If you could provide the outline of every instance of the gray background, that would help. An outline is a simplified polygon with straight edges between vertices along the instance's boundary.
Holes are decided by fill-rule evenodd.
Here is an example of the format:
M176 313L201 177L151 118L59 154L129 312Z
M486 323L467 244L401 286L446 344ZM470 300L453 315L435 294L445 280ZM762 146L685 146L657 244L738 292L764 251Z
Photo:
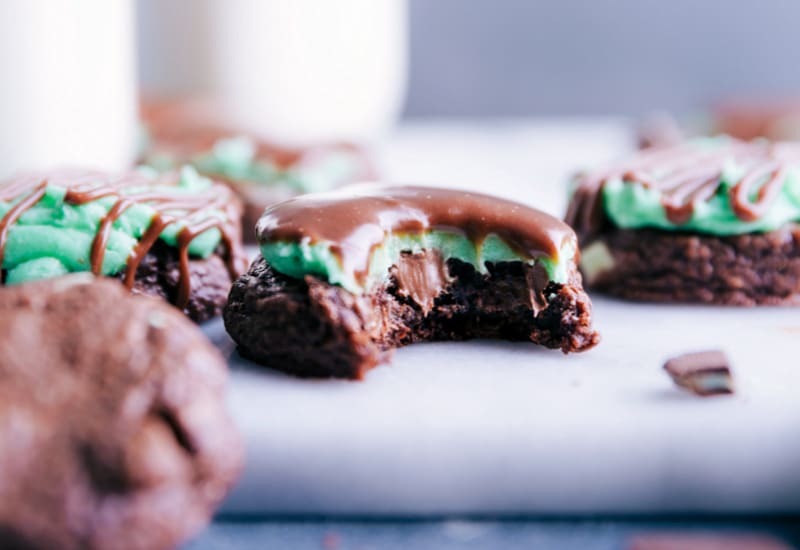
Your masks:
M656 108L684 111L698 109L717 99L732 96L782 96L800 94L800 1L788 0L411 0L411 66L407 113L413 115L637 114Z
M720 98L744 96L767 97L800 96L800 0L410 0L410 76L406 114L410 116L492 116L590 114L638 114L658 108L681 112L699 109ZM183 91L185 78L203 57L202 29L209 24L200 15L204 0L139 0L141 77L146 89ZM160 39L171 26L182 30L179 46L168 52Z

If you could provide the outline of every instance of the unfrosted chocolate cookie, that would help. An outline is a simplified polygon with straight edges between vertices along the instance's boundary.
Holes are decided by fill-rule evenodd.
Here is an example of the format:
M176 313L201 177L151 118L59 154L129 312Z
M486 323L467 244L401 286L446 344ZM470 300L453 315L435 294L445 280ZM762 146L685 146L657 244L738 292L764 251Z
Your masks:
M732 305L797 304L800 298L800 145L787 143L747 142L721 137L694 140L674 146L651 148L612 166L578 176L566 219L580 237L582 252L580 267L587 285L627 299L666 302L694 302Z
M202 321L219 314L232 281L246 268L246 259L242 249L240 229L241 204L227 187L200 176L190 167L181 172L155 176L135 172L119 175L79 170L66 170L24 175L0 183L0 259L3 285L14 285L75 272L89 271L95 274L116 277L136 292L160 296L184 311L195 321Z
M225 361L194 324L157 299L131 296L120 283L83 273L0 290L0 457L0 548L81 550L85 549L154 550L174 548L204 526L238 474L242 461L242 443L225 410L223 393L227 375Z
M294 199L268 209L257 225L262 255L234 285L223 314L227 330L245 356L267 366L301 376L362 378L368 369L388 360L394 348L422 341L492 338L528 341L567 352L582 351L593 347L600 339L591 325L591 302L583 290L575 262L577 254L574 232L559 220L523 205L480 194L423 187L356 186L352 189Z

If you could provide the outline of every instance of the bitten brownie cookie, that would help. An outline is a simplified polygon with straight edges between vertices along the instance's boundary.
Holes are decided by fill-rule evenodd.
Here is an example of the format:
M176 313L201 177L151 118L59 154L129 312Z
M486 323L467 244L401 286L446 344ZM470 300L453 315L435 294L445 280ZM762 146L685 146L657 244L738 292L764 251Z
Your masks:
M577 230L583 252L580 264L587 285L630 300L694 302L751 306L759 304L795 304L800 298L800 145L762 141L746 142L724 137L697 139L675 146L650 149L606 169L579 175L565 220Z
M153 298L131 296L119 282L82 273L0 290L0 458L0 547L31 550L74 549L158 550L174 548L203 527L241 470L243 445L223 405L227 370L223 357L181 313Z
M158 170L171 170L184 164L192 165L200 173L229 185L245 204L242 220L243 236L246 242L255 242L254 226L266 207L304 193L326 191L346 184L375 178L375 170L367 152L359 146L348 143L329 143L300 148L286 147L245 136L208 113L212 109L210 105L175 102L162 104L148 105L143 114L150 133L151 141L141 160L144 164Z
M529 341L566 352L583 351L598 343L598 334L591 328L591 303L582 288L575 264L578 254L574 231L557 219L520 204L480 194L432 188L359 185L335 192L298 197L269 208L256 226L262 256L235 282L223 315L228 332L237 343L241 354L262 364L300 376L361 379L367 370L389 359L393 348L421 341L491 338Z
M120 278L134 292L160 296L175 305L197 322L220 314L232 281L246 268L246 258L242 250L240 228L241 205L228 188L198 175L192 168L180 172L151 177L135 172L121 176L74 170L20 176L0 184L0 256L3 284L10 285L81 271Z

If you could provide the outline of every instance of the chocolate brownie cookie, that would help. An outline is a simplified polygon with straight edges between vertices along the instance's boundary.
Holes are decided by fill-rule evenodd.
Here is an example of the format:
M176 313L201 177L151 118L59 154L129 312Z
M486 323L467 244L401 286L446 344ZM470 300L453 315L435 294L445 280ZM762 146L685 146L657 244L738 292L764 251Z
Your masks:
M761 304L797 304L800 294L800 145L761 141L745 142L723 137L694 140L675 146L650 149L611 167L578 176L566 219L578 234L583 252L580 264L587 285L631 300L710 303L749 306Z
M153 550L174 548L203 527L234 481L242 465L242 443L224 408L224 389L227 373L224 359L195 326L174 309L156 299L131 296L120 283L83 273L0 289L0 469L0 548Z
M0 258L3 284L12 285L84 270L118 278L136 292L161 296L184 311L194 320L202 321L219 314L232 281L246 268L246 259L242 250L240 228L241 205L227 187L200 176L190 167L179 172L157 176L134 173L119 175L73 170L20 176L0 184Z
M800 100L796 97L779 99L730 99L717 103L712 110L712 117L717 131L740 139L749 140L759 138L792 141L800 138Z
M800 139L800 98L788 99L757 100L731 99L719 102L706 111L689 116L675 116L664 113L653 113L643 118L636 128L637 141L642 148L677 145L690 138L723 134L741 140L767 139L777 141L795 141Z
M142 163L158 170L173 169L184 164L192 165L202 174L228 184L244 202L244 214L242 218L243 235L246 242L255 242L254 226L265 208L272 204L304 193L326 191L345 184L375 178L375 169L365 149L350 143L323 143L301 148L281 146L244 134L208 113L212 105L200 103L169 102L147 106L143 113L145 123L148 127L151 141L143 155Z
M301 376L361 379L367 370L389 359L393 348L421 341L497 338L528 341L567 352L587 350L598 342L599 336L591 327L591 302L583 290L575 263L578 255L574 233L565 224L541 212L516 203L474 193L421 187L384 187L364 185L327 194L307 195L269 208L256 226L262 255L234 285L223 314L227 330L238 344L241 354L264 365Z

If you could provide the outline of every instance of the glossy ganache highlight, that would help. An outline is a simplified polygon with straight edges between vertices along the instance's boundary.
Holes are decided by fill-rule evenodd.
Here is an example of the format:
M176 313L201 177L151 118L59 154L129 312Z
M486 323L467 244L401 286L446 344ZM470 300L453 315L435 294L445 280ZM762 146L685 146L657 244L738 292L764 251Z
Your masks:
M222 245L230 276L234 278L246 268L238 223L239 205L227 187L200 176L190 167L179 172L156 176L141 172L113 175L98 172L75 170L23 175L0 184L0 260L4 275L4 284L16 284L76 272L89 271L98 275L122 275L126 286L132 287L138 266L158 240L177 249L180 262L180 276L175 304L184 307L191 292L189 272L189 257L208 258Z
M275 270L294 278L315 275L354 293L361 294L386 277L391 266L397 265L402 253L416 254L435 251L443 263L452 258L473 265L479 272L486 272L486 263L503 262L524 262L542 268L551 282L565 283L570 266L576 260L577 246L574 233L566 224L547 214L514 202L477 193L436 188L409 186L388 186L366 184L349 187L335 192L307 195L286 201L267 209L255 228L262 255Z

